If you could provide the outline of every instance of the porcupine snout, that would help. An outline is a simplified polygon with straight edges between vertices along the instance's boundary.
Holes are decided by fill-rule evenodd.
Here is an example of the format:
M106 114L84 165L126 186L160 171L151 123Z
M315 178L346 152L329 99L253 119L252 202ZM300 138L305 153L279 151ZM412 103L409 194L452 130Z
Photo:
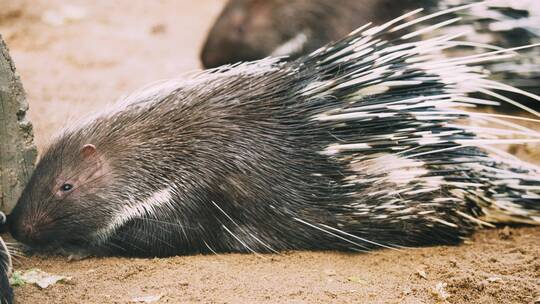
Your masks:
M31 217L27 217L21 221L14 221L10 218L8 218L8 224L10 227L11 232L14 238L32 246L32 245L36 245L48 243L50 241L47 237L47 228L52 222L51 218L44 214L36 214L36 216Z

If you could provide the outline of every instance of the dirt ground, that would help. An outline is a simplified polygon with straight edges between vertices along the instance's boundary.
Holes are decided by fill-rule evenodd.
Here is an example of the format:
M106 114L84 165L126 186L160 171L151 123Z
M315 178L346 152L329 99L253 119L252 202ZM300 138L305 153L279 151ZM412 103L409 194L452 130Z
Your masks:
M331 252L294 252L262 256L233 254L177 257L160 259L95 258L71 262L62 257L39 257L19 258L14 267L18 270L37 268L51 273L72 276L71 282L57 284L43 290L29 284L15 288L17 303L128 303L141 296L159 296L157 303L509 303L540 303L540 228L506 228L479 232L468 242L460 246L450 247L444 246L396 251L383 250L367 254L350 254ZM143 1L68 1L50 0L2 0L0 11L0 32L8 43L27 92L31 108L29 115L34 124L37 145L41 151L55 131L69 123L111 103L119 96L149 82L174 76L199 67L198 53L207 30L223 4L223 0L183 1L179 0ZM529 147L516 151L538 163L538 147Z

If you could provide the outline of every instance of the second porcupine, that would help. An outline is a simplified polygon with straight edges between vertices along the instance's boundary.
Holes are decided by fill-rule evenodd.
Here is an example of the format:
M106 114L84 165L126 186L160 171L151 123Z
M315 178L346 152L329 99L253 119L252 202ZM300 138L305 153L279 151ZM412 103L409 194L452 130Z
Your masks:
M13 291L10 285L9 280L9 276L11 275L12 265L12 261L10 252L4 240L0 236L0 304L9 304L13 303ZM6 221L6 217L4 213L0 211L0 232L4 232Z
M204 72L188 80L174 80L152 86L128 97L118 106L62 132L42 156L28 184L10 217L10 229L16 239L39 250L60 249L64 253L160 256L204 252L272 252L291 249L369 250L375 248L459 243L477 228L502 223L540 224L540 169L509 156L492 146L497 143L539 141L540 133L489 114L463 111L462 107L495 103L466 95L481 89L490 91L513 90L508 86L486 79L480 68L464 65L481 62L486 58L503 62L506 52L449 61L432 56L432 51L455 45L449 36L419 42L407 40L415 33L403 33L401 18L381 26L360 28L345 39L292 62L279 62L271 59ZM393 45L382 39L385 32L401 33L401 44Z
M307 54L329 42L337 40L350 31L369 22L380 24L392 19L406 12L422 7L427 13L462 5L481 2L480 0L433 0L411 1L379 0L339 0L335 1L317 0L229 0L209 32L200 56L203 66L207 68L227 64L264 58L268 56L287 56L291 59ZM484 52L483 44L491 44L507 48L540 42L540 6L536 0L491 0L454 15L463 19L446 29L455 32L469 31L467 40L475 43L473 50L470 45L459 48L460 53ZM540 48L531 49L514 58L513 62L497 63L490 67L493 78L540 95ZM447 56L454 56L453 52L448 52Z
M210 31L201 52L201 60L205 68L212 68L231 63L261 59L271 55L277 56L288 55L291 60L308 53L332 41L339 40L356 28L369 22L380 24L397 17L401 15L411 8L418 8L418 0L339 0L335 1L313 0L230 0L225 6ZM422 1L424 5L434 4L435 0Z

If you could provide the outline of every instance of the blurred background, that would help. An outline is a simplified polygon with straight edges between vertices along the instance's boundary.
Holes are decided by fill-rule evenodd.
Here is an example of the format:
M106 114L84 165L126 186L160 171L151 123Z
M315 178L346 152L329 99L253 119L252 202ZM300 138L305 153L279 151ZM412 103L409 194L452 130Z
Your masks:
M200 68L199 53L207 33L225 2L220 0L191 1L185 0L135 1L126 0L114 1L102 0L92 1L76 0L72 1L50 0L2 0L0 12L0 33L6 41L28 96L30 107L29 116L34 125L36 143L40 152L57 130L69 123L114 102L118 97L152 81L174 77L185 72Z

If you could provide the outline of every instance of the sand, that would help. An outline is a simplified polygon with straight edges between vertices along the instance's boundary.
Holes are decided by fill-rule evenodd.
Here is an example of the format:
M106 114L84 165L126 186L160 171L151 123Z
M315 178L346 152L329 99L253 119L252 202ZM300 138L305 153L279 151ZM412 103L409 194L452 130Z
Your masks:
M70 276L71 280L42 290L30 284L14 288L18 303L128 303L144 295L159 298L155 303L540 303L540 228L528 227L480 231L462 245L399 250L382 250L367 254L357 254L333 252L290 252L272 255L229 254L151 259L111 258L91 258L69 263L65 257L19 257L14 268L20 271L36 268L51 273ZM27 92L31 108L29 115L34 124L37 145L40 152L57 130L110 104L123 94L150 82L176 76L199 67L198 53L210 24L224 2L220 0L188 1L69 1L47 0L4 0L0 12L0 32L6 39ZM534 145L513 150L523 157L538 162L539 150Z

